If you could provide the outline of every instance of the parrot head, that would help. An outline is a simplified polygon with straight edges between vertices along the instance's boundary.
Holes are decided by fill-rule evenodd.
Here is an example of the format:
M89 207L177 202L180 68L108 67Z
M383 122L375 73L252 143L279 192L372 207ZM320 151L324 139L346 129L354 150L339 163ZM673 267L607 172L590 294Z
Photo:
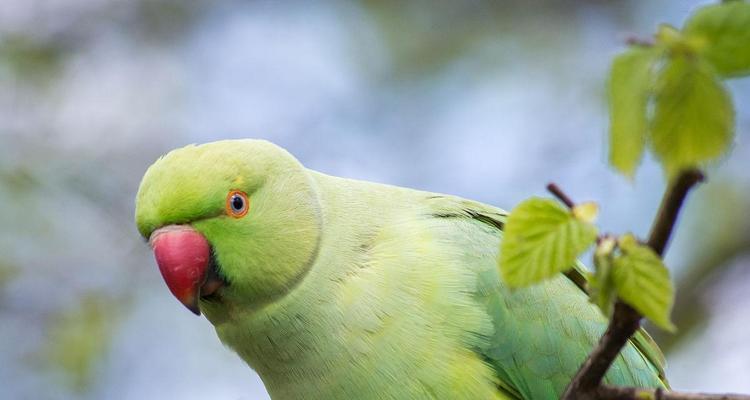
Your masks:
M266 141L254 140L229 140L200 145L192 145L172 151L159 159L145 173L137 194L135 217L138 230L152 248L160 271L170 291L180 302L197 315L203 310L209 319L218 318L232 306L256 306L282 295L305 275L316 256L321 227L319 202L310 176L296 159L284 150Z

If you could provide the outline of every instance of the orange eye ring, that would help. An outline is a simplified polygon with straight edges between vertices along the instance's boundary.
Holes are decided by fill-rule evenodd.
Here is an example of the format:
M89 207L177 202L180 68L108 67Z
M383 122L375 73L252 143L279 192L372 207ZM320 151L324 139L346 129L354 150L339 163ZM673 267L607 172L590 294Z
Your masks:
M245 192L237 190L231 190L228 194L226 199L225 208L226 213L230 216L235 218L239 218L243 217L248 213L250 204L249 198Z

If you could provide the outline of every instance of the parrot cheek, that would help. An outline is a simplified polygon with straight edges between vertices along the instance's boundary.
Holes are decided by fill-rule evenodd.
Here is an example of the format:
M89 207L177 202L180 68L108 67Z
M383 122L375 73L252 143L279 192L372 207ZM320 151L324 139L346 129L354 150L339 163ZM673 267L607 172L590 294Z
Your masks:
M159 229L152 234L149 241L153 250L158 267L171 293L184 305L196 315L200 315L198 302L201 295L208 295L216 291L220 287L221 279L214 275L210 281L208 279L211 260L211 250L208 241L198 232L188 225L171 225ZM211 283L203 290L202 286Z

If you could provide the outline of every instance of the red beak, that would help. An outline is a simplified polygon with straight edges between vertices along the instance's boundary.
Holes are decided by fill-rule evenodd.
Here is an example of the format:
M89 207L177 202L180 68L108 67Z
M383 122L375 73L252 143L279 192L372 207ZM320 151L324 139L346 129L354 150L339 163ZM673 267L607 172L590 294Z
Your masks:
M160 271L171 293L184 305L196 315L201 315L198 303L201 293L201 288L207 280L210 261L210 245L203 235L187 225L171 225L159 229L153 232L149 241L154 253ZM206 295L210 293L202 293Z

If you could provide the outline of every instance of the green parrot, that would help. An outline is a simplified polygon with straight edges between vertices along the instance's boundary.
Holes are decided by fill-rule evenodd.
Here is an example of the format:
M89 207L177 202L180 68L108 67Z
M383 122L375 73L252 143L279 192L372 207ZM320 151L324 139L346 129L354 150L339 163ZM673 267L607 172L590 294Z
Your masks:
M272 399L557 399L607 326L607 322L582 290L583 272L580 268L529 288L510 290L501 280L496 263L506 212L497 208L457 197L325 175L308 169L282 148L262 140L228 140L176 149L156 161L145 174L137 194L135 218L139 233L149 241L166 284L175 297L197 315L203 313L215 328L218 337L260 375ZM644 331L639 331L624 349L605 377L608 384L666 388L661 351Z

